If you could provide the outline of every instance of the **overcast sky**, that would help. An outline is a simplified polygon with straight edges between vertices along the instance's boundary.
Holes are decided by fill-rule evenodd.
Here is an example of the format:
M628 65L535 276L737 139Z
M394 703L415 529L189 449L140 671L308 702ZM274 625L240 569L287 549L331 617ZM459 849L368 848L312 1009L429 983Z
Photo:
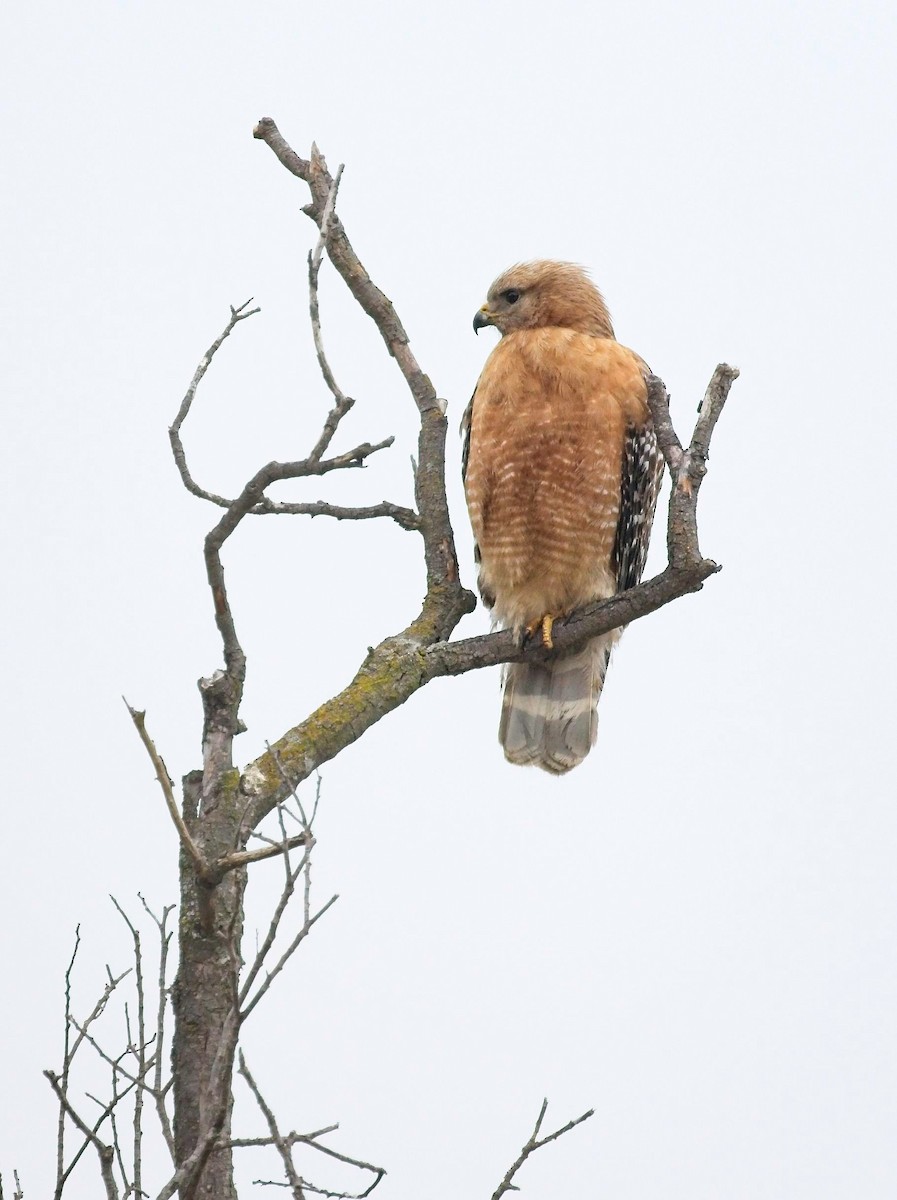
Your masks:
M473 337L471 319L494 275L515 260L555 256L586 264L607 296L618 332L666 380L682 434L718 360L742 368L717 433L700 507L702 550L725 566L700 592L631 627L615 656L602 702L598 745L586 763L563 780L506 765L497 744L498 672L434 683L324 769L315 888L341 897L246 1031L249 1061L287 1129L342 1123L331 1145L388 1167L379 1195L395 1200L490 1197L548 1095L556 1124L593 1106L597 1117L535 1158L518 1181L532 1199L575 1196L632 1200L876 1200L897 1195L897 903L894 775L894 486L895 8L891 3L425 3L9 3L0 10L2 124L3 668L4 845L0 890L0 1172L18 1168L29 1200L51 1193L56 1111L41 1069L60 1066L62 976L81 922L75 1005L83 1014L130 949L107 894L136 911L138 890L157 908L176 899L176 838L120 697L141 708L175 778L198 765L201 712L194 681L220 664L200 544L215 515L180 487L165 435L198 360L235 305L254 295L263 312L238 329L212 366L184 436L199 482L232 493L264 460L301 457L313 444L327 407L306 318L307 193L250 134L264 114L303 155L315 139L332 167L346 163L338 208L360 257L396 306L455 427L494 336ZM391 525L272 519L246 523L225 553L234 611L249 660L240 761L246 763L350 678L368 647L415 614L424 584L417 538ZM324 267L323 330L339 383L359 400L334 448L396 434L396 445L361 471L294 489L297 498L409 502L416 412L377 334ZM450 438L450 496L467 584L474 577L455 435ZM260 865L253 878L247 936L263 921L279 869ZM98 1195L96 1164L88 1162L74 1196ZM256 1114L240 1106L240 1131L260 1132ZM458 632L488 628L481 609ZM243 1187L267 1168L241 1165ZM662 535L648 569L663 567Z

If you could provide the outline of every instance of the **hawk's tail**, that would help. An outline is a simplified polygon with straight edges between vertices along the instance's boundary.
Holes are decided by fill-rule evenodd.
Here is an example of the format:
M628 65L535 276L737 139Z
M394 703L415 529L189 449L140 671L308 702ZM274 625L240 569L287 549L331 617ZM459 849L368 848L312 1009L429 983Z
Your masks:
M536 765L553 774L564 774L584 759L596 740L598 718L596 708L601 692L611 649L619 633L615 632L595 639L579 652L544 663L519 663L510 665L506 672L499 736L506 758L517 765Z

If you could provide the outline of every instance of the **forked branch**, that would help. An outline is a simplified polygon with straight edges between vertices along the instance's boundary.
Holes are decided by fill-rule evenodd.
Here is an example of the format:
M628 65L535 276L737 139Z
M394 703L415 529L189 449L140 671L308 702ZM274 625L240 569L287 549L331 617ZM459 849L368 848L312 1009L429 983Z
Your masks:
M106 1193L107 1200L119 1200L119 1190L114 1176L115 1146L105 1143L83 1119L70 1103L60 1077L50 1070L44 1070L44 1075L48 1080L59 1101L61 1108L84 1137L86 1141L96 1149L99 1158L101 1175ZM108 1106L104 1115L112 1111L112 1106Z
M523 1147L518 1157L508 1170L498 1187L493 1194L492 1200L500 1200L507 1192L519 1190L513 1182L515 1176L531 1155L546 1145L562 1136L594 1115L594 1110L589 1110L577 1118L569 1121L563 1126L553 1132L542 1137L539 1136L544 1118L547 1112L548 1100L544 1099L533 1132Z
M169 429L169 436L174 459L185 487L193 494L200 498L227 508L230 502L220 496L201 488L193 479L188 466L180 432L183 423L190 411L199 385L208 370L215 355L223 343L230 335L238 323L251 317L261 311L259 307L249 308L252 298L237 308L231 307L231 317L221 334L215 340L200 361L174 420Z
M318 1139L325 1134L335 1131L339 1126L333 1125L306 1135L293 1132L281 1134L273 1111L265 1100L249 1069L241 1052L239 1058L239 1074L244 1078L269 1128L269 1138L235 1139L229 1144L234 1147L256 1147L269 1145L275 1147L281 1159L287 1183L294 1200L304 1200L307 1192L337 1200L363 1200L371 1194L386 1174L386 1169L333 1150L321 1144ZM293 1161L292 1150L295 1145L304 1145L334 1160L370 1173L375 1177L363 1191L352 1192L327 1189L310 1183L300 1175ZM261 1185L272 1181L254 1180Z

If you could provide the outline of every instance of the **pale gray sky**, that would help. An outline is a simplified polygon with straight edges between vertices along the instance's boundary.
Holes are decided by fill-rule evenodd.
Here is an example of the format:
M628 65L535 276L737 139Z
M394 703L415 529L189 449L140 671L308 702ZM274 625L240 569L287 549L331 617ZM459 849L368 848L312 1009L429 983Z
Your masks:
M135 908L138 889L157 907L175 898L175 836L119 695L141 707L175 777L197 765L200 710L194 682L220 662L199 550L214 515L180 488L165 433L200 355L225 323L228 305L254 295L264 311L237 331L212 367L184 436L199 480L226 493L269 457L299 457L311 444L327 407L305 316L306 194L250 131L267 114L302 154L315 138L332 166L346 162L339 209L362 260L398 307L421 363L458 420L492 339L472 337L471 318L494 274L515 260L548 255L587 264L608 298L619 334L666 379L683 433L717 360L742 368L716 438L701 510L702 549L725 567L701 592L632 627L618 650L602 701L599 744L587 763L563 781L506 766L495 739L500 695L496 671L434 684L325 769L316 882L342 896L246 1035L251 1064L287 1128L342 1122L335 1146L388 1166L379 1194L397 1200L490 1196L548 1094L557 1122L595 1106L596 1119L535 1159L520 1179L525 1195L687 1200L883 1200L897 1194L894 716L893 386L888 374L895 315L895 7L882 3L406 3L36 3L0 11L4 422L4 865L0 880L5 985L0 992L0 1171L20 1170L29 1200L49 1194L56 1113L41 1069L60 1065L62 978L77 921L84 941L75 996L83 1009L129 950L106 893ZM414 613L423 586L416 539L394 528L267 520L244 528L225 556L235 611L251 663L239 752L246 762L350 677L366 648ZM340 383L358 399L341 444L395 434L398 445L361 472L302 489L303 498L407 500L416 414L377 335L328 274L322 295L325 336ZM450 492L468 584L474 576L453 438ZM258 868L249 924L260 921L278 869ZM97 1195L92 1163L75 1195ZM487 628L480 610L460 632Z

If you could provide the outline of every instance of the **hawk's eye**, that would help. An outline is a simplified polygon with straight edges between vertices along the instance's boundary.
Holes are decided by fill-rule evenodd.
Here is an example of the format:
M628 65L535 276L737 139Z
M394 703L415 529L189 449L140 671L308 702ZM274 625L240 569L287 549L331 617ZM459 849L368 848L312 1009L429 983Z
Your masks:
M504 292L504 296L509 304L514 304L520 299L520 292L516 289L509 289Z

